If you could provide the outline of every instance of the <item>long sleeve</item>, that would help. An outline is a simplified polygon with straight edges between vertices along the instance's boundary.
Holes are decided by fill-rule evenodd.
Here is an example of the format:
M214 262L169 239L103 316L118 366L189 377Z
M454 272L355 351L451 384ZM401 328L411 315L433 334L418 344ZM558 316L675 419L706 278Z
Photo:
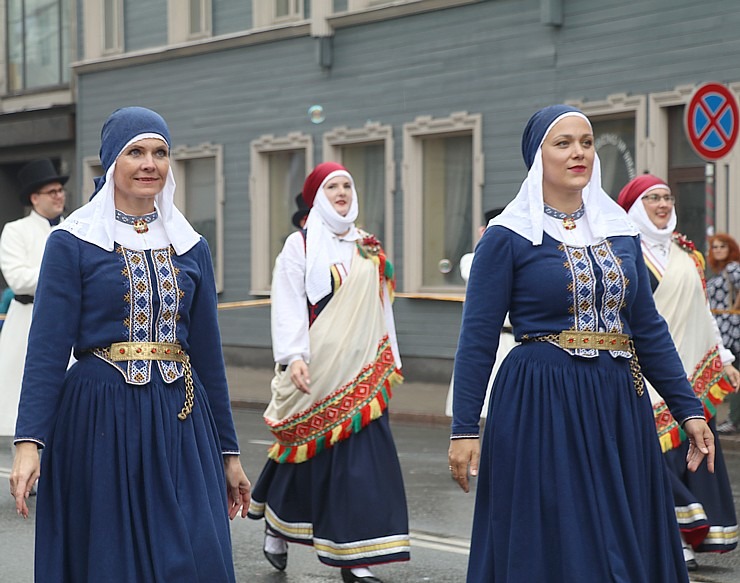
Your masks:
M39 225L29 216L31 220L25 219L8 223L3 229L0 239L0 268L8 285L16 295L34 295L39 278L41 253L48 230L48 225ZM42 232L42 228L47 232Z
M217 314L217 294L210 252L205 238L193 250L200 254L197 259L201 270L201 279L197 287L191 310L189 334L188 335L191 363L206 390L210 405L216 424L223 454L239 454L239 446L233 421Z
M42 445L46 443L60 396L72 346L78 335L82 297L79 241L64 231L55 231L47 242L35 296L33 318L29 337L16 430L16 441L34 441Z
M484 400L488 381L494 363L502 326L510 303L513 278L513 251L510 245L510 237L506 236L504 229L488 228L476 248L471 268L463 311L461 331L455 358L452 435L473 435L479 432L480 411Z
M303 236L300 232L294 232L288 237L282 250L277 259L273 274L272 287L271 325L274 360L278 364L287 365L299 359L309 362L310 357L308 313L305 286L305 248Z
M640 246L639 239L635 238L636 251L635 258L637 271L636 294L629 316L629 324L633 337L643 374L657 390L666 402L674 418L680 423L689 418L703 416L703 406L696 397L689 383L669 331L667 324L656 309L649 281L649 277Z

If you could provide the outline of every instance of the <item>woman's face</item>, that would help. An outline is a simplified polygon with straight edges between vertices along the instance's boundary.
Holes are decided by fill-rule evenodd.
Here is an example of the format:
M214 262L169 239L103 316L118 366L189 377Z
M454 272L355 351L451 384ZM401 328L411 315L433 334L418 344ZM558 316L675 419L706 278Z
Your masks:
M152 199L163 190L170 166L168 145L161 140L154 138L147 138L136 142L126 147L117 159L113 176L116 197L135 204L141 204L142 200Z
M659 229L665 229L669 222L673 212L674 204L670 191L665 188L657 187L642 195L642 202L645 208L647 214L652 223Z
M717 239L712 242L711 251L713 258L717 261L722 262L727 260L729 253L729 246L721 240Z
M352 185L350 179L345 176L336 176L325 183L323 190L329 202L336 212L345 217L349 211L352 201Z
M555 124L546 137L542 145L543 181L543 192L545 196L579 194L591 179L595 154L594 139L591 128L588 122L579 116L567 116Z

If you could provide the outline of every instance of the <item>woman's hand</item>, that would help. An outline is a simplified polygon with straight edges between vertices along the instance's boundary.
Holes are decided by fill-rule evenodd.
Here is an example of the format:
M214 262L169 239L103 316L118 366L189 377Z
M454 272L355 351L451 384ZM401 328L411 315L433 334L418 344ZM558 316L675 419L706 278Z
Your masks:
M306 394L310 394L310 379L308 366L304 361L299 359L291 363L289 368L291 380L298 390Z
M10 493L15 497L17 513L25 518L29 516L29 510L26 502L34 485L40 474L40 461L37 444L34 442L18 442L15 447L15 453L12 470L10 476Z
M471 476L475 477L478 473L478 465L480 452L479 439L452 439L450 443L448 454L449 468L452 477L460 486L464 492L469 493L468 468Z
M705 457L707 458L707 468L710 473L714 473L714 460L715 454L714 435L705 420L697 418L687 420L682 426L689 439L689 448L686 459L688 469L692 472L696 471Z
M225 476L226 480L229 518L232 520L238 515L240 510L242 519L246 517L250 502L251 496L251 484L243 469L238 455L224 455Z
M727 364L729 365L724 366L724 371L728 378L731 384L734 388L736 393L740 387L740 372L731 364Z

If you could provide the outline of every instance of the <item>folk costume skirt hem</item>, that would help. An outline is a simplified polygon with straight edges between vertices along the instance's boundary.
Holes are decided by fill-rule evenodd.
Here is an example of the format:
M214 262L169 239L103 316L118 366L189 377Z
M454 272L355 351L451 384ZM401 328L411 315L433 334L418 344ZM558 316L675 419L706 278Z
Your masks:
M321 563L337 567L355 567L409 560L408 516L402 475L387 416L385 414L357 433L301 464L281 463L268 460L253 489L249 517L255 519L265 519L271 530L289 542L313 545Z
M668 467L675 504L675 511L681 533L684 539L697 552L727 552L736 548L738 541L738 527L730 481L719 438L716 432L716 420L712 419L708 422L715 438L715 472L710 474L704 462L695 473L687 471L685 459L688 451L688 440L684 441L679 447L664 454L666 463Z
M655 430L651 404L648 396L638 397L634 389L627 360L601 351L596 358L577 358L548 343L526 343L514 348L503 362L494 384L482 446L467 583L520 583L526 581L546 581L550 583L591 583L598 580L614 583L688 583L669 482Z
M146 386L127 385L118 369L88 354L68 371L58 409L56 424L42 459L36 514L35 580L39 582L76 583L234 583L234 576L223 461L216 427L202 386L194 370L195 402L192 413L182 422L177 417L185 397L183 378L167 385L156 375Z

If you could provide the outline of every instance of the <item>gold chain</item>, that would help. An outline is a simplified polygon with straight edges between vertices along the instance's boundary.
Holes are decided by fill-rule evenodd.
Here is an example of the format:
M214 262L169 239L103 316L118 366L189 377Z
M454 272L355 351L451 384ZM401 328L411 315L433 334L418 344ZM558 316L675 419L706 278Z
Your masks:
M179 419L184 421L191 412L192 412L194 400L194 386L192 377L192 373L189 356L188 354L183 352L184 358L182 362L183 367L184 379L186 390L186 396L185 403L181 411L178 415Z

